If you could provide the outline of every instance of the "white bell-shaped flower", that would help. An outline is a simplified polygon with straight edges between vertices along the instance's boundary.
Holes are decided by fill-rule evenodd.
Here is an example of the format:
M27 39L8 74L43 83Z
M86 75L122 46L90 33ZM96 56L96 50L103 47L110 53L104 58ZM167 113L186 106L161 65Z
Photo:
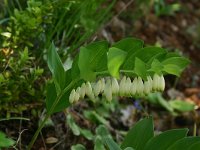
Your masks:
M93 100L94 99L94 95L92 89L92 87L89 81L88 83L87 81L85 91L87 96L91 99Z
M119 87L119 92L121 96L125 95L125 88L126 84L125 86L126 82L126 76L124 76L120 82Z
M144 94L146 94L146 95L150 93L151 91L151 84L149 80L148 80L144 82Z
M94 95L97 96L100 94L102 86L101 84L101 80L98 81L98 82L94 84L93 91L94 91Z
M118 82L116 78L112 78L111 80L112 92L113 94L117 94L119 91L119 86Z
M76 94L77 92L80 96L80 92L81 88L79 86L76 90Z
M143 95L144 87L143 81L142 80L140 76L139 78L138 76L137 81L136 93L140 95Z
M69 98L69 102L72 103L75 101L75 97L76 93L75 89L73 89L70 94Z
M80 98L82 98L82 100L85 96L86 92L86 86L84 82L81 86L79 93L80 94Z
M102 77L100 81L101 83L101 88L100 93L103 93L104 92L105 84L105 79L103 78Z
M130 78L129 77L126 79L125 88L125 93L126 95L130 95L131 93L131 87L132 83Z
M74 102L78 102L78 101L80 97L80 95L77 90L76 90L74 98Z
M150 93L152 91L153 83L153 81L151 77L149 76L147 76L147 80L149 83Z
M160 77L160 90L163 91L164 91L165 87L165 80L162 74Z
M153 82L152 87L153 91L155 91L159 90L159 82L160 78L158 74L154 74L153 78Z
M104 90L104 94L107 100L110 101L112 100L112 94L111 81L109 78L106 82Z
M132 96L135 96L136 92L137 84L137 78L134 78L133 82L132 82L130 91Z

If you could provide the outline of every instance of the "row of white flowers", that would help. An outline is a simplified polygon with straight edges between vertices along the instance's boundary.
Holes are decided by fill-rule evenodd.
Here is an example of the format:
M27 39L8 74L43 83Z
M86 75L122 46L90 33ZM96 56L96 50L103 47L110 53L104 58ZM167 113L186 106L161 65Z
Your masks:
M107 100L111 102L113 95L126 96L131 97L137 95L146 95L150 93L151 92L159 91L163 91L165 87L165 81L163 75L160 76L156 74L155 73L152 79L149 75L146 81L142 81L141 77L137 77L132 80L128 77L124 76L123 77L119 82L116 78L106 77L105 79L103 78L94 83L87 82L82 84L81 87L76 88L78 89L73 89L70 94L69 99L70 103L72 103L76 102L80 99L83 99L87 95L90 99L94 99L100 94L104 95Z

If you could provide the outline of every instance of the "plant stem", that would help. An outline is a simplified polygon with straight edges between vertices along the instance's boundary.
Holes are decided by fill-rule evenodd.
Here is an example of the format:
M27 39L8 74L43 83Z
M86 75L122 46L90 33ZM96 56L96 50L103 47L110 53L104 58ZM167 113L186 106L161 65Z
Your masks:
M65 89L60 92L60 93L56 98L48 113L46 115L44 119L40 125L39 126L33 137L30 142L28 146L28 150L31 150L32 147L35 142L35 141L37 138L42 128L44 127L45 123L48 119L54 110L59 101L66 92L72 87L73 87L77 80L78 79L71 81L71 82Z

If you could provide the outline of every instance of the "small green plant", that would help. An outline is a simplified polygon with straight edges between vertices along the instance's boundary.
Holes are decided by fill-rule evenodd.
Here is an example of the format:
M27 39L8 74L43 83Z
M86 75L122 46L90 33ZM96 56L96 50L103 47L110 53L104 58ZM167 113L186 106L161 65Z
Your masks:
M148 117L141 120L134 125L130 130L125 137L123 142L119 145L112 140L107 134L103 134L106 133L102 131L101 134L103 138L102 139L103 142L109 150L157 150L155 149L164 150L198 150L200 147L200 137L194 137L188 136L187 138L188 129L174 129L163 132L157 135L154 135L154 130L153 121L152 117Z
M0 131L0 150L3 148L8 148L14 145L15 143L15 141L11 139L6 137L5 133L4 133Z
M69 98L71 101L78 100L77 96L70 99L70 93L74 94L73 90L79 87L83 83L89 81L95 81L99 78L106 77L113 77L120 80L120 76L124 75L131 78L135 78L139 79L140 83L136 84L141 86L135 87L136 89L140 87L140 92L138 93L143 93L144 88L141 87L144 86L143 82L148 81L149 75L152 79L155 74L161 76L167 74L171 74L179 76L180 74L189 62L187 59L175 53L168 52L164 49L159 47L144 47L143 41L133 38L127 38L115 43L109 47L109 44L105 41L91 43L91 44L81 47L79 55L76 56L70 69L65 70L53 43L48 50L48 57L47 62L53 78L52 82L50 82L47 88L47 95L46 99L47 113L44 120L43 120L29 145L28 149L30 149L34 143L39 133L43 127L46 121L52 113L60 111L70 106ZM152 86L158 88L158 82L161 80L157 78L154 80L157 86ZM135 96L128 93L123 96ZM96 93L90 88L89 93ZM106 98L110 98L107 94ZM91 98L90 96L88 93L88 97Z

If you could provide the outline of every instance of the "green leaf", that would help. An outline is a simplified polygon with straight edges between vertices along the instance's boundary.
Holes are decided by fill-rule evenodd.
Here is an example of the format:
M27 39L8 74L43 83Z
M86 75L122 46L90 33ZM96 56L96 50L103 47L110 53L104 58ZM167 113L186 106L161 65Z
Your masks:
M144 150L154 150L158 148L159 146L159 150L166 150L168 148L174 143L180 139L184 138L187 135L188 129L172 129L174 130L169 130L162 133L150 139L146 144Z
M134 72L139 76L146 80L147 74L146 76L147 68L146 70L146 65L143 61L138 58L135 58L135 65Z
M153 47L147 47L139 49L138 49L136 53L131 54L131 55L125 62L123 66L123 69L134 69L134 65L135 59L136 57L140 59L141 60L146 63L148 62L157 55L160 54L166 53L166 50L163 49L159 47L155 47L151 46Z
M167 72L166 73L178 76L180 76L181 72L182 72L181 68L176 65L172 64L166 64L168 65L164 65L163 71Z
M97 111L93 111L87 110L89 111L84 111L84 116L88 119L94 122L100 123L106 125L108 125L108 121L103 117L97 113L95 112Z
M67 122L74 135L78 136L79 134L80 136L80 132L79 127L75 122L71 115L69 113L67 116Z
M125 38L113 44L112 47L114 47L122 50L128 53L127 57L129 57L129 54L135 53L137 50L142 48L144 44L144 42L142 40L130 37L131 38Z
M149 70L147 71L153 71L153 73L160 74L162 73L163 66L162 63L158 60L156 59L155 58L151 64L151 66Z
M14 145L15 143L15 141L11 139L6 137L6 135L2 132L0 132L0 148L7 148Z
M114 140L107 136L108 137L104 137L103 140L106 144L108 146L109 150L122 150L118 145L118 144L114 142Z
M71 73L71 77L73 80L79 78L80 78L80 72L78 64L79 58L78 54L74 59L72 64Z
M108 43L106 41L103 41L99 42L95 42L90 44L85 47L81 47L79 57L78 64L80 71L80 76L82 79L90 81L95 79L96 78L96 74L97 68L106 68L104 67L99 67L102 65L106 65L104 64L99 64L99 63L102 59L106 59L106 55L105 55L108 49Z
M57 93L60 93L63 88L64 90L65 78L65 72L63 66L63 65L57 52L56 53L56 49L53 43L52 43L49 49L48 48L47 60L48 66L53 76L53 79L55 83L56 87Z
M188 150L199 150L200 148L200 142L198 142L196 143L191 145Z
M189 60L183 57L171 57L169 58L168 58L163 61L162 62L163 65L173 64L176 65L182 70L191 62Z
M50 110L53 104L56 99L57 95L55 85L54 83L49 83L47 86L47 92L46 103L47 113L50 113ZM68 91L61 97L59 102L58 103L55 107L53 111L52 110L51 114L57 112L61 111L65 108L67 108L70 104L68 99L69 99L70 90Z
M168 73L171 74L173 74L177 76L180 76L181 73L190 62L189 60L183 57L176 57L178 56L173 57L173 55L167 55L166 57L168 58L163 61L162 62L162 63L164 67L164 69L163 70Z
M49 113L50 110L57 96L55 85L53 82L52 83L48 83L47 86L47 91L46 104L47 112Z
M73 145L71 148L71 150L86 150L86 148L81 144L76 144L78 145Z
M86 139L91 140L94 138L94 137L91 131L86 129L83 129L79 127L79 128L81 135L83 135Z
M181 100L171 100L170 102L169 100L169 105L170 103L171 107L179 111L184 112L191 111L195 109L195 104L191 103Z
M114 141L110 135L108 131L105 127L105 126L102 125L100 126L96 129L96 133L98 136L99 134L101 138L105 145L108 145L106 146L110 149L108 150L121 150L121 149L118 145L118 144L114 142Z
M91 140L92 140L94 136L93 135L90 130L84 129L83 129L76 124L76 123L70 114L68 114L67 118L67 122L74 135L79 136L79 135L83 135L86 139Z
M157 91L156 95L157 93L157 100L160 105L170 112L174 112L174 110L168 102L168 101L163 98L160 92L159 94Z
M110 74L114 77L119 78L119 70L121 66L124 62L126 58L127 52L124 51L114 47L111 47L108 52L108 70Z
M106 150L102 142L102 138L98 135L97 137L96 135L94 146L94 150Z
M153 127L153 121L152 117L148 117L148 118L143 119L136 123L133 127L128 133L125 138L121 146L121 148L131 147L137 150L143 150L146 143L152 138L154 134Z
M179 140L167 149L168 150L189 150L190 146L194 144L199 142L200 141L200 137L186 137L184 138Z

